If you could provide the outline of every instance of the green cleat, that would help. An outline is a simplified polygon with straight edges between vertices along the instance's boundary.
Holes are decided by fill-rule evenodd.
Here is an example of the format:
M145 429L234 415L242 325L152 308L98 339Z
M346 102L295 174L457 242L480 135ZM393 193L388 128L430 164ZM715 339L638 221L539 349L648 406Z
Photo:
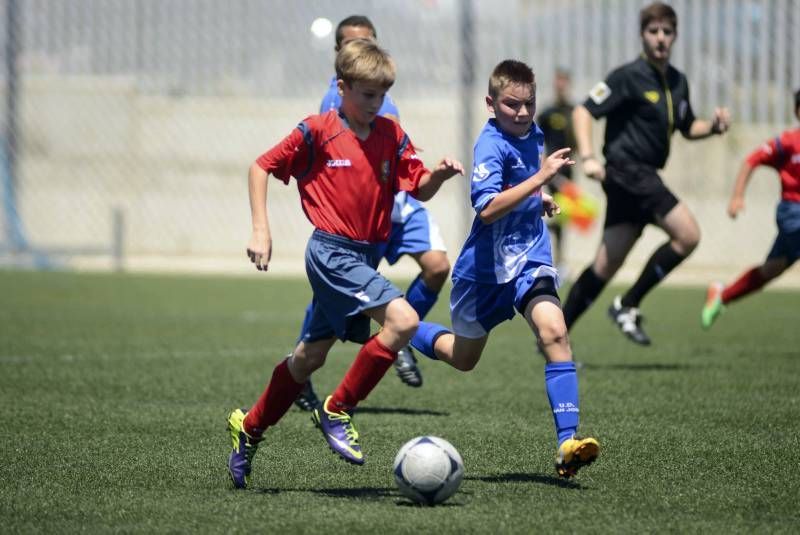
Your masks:
M575 436L564 441L558 448L555 466L559 476L568 479L575 476L580 468L589 465L595 461L599 455L600 451L600 446L597 440L591 437L581 438Z
M716 319L725 309L722 299L722 295L724 288L723 284L718 282L713 282L708 286L706 301L701 314L701 324L704 329L708 329L712 326Z
M236 488L246 488L249 482L249 478L252 468L252 460L262 439L249 436L244 430L244 420L246 413L244 409L236 409L230 413L227 421L228 429L232 443L232 449L228 461L228 468L231 479Z

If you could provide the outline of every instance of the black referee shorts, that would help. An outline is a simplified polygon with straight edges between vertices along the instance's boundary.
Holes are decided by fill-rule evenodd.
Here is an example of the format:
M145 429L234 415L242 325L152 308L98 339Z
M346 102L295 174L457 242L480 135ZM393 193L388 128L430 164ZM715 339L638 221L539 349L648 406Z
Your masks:
M630 223L642 226L656 222L656 217L663 218L679 203L678 199L666 186L654 167L631 162L608 162L606 166L606 176L602 186L607 198L607 204L604 228L624 223Z

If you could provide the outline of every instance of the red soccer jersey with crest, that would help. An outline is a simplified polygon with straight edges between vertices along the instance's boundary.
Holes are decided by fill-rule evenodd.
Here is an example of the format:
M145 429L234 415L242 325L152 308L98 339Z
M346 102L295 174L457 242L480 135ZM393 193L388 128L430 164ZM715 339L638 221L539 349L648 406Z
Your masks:
M783 132L780 136L768 141L748 156L747 163L752 167L763 165L771 166L779 172L782 190L782 199L795 202L800 202L800 128Z
M412 144L400 126L390 119L376 116L367 140L361 140L346 126L345 119L334 110L306 118L287 137L257 159L257 164L264 170L288 184L290 176L296 179L304 212L315 227L326 232L361 241L374 242L387 241L391 230L391 216L395 192L406 191L416 196L420 178L428 171L417 157Z

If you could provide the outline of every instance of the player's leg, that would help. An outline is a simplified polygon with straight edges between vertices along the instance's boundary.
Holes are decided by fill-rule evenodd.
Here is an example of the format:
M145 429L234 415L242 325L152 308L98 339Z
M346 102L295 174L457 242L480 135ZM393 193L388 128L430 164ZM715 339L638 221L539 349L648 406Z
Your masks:
M716 281L708 287L706 301L701 314L701 323L704 328L709 329L728 304L753 293L759 290L786 271L794 262L785 256L777 256L769 258L762 264L746 271L737 278L732 284L726 286Z
M631 223L618 223L613 225L605 227L594 261L585 269L573 284L563 308L563 312L567 328L571 329L574 324L592 304L619 269L641 234L643 226Z
M275 425L288 410L311 373L323 364L328 351L335 341L335 338L328 338L309 343L300 342L291 355L279 363L274 369L269 383L257 401L250 410L237 409L231 412L228 418L228 429L232 442L232 449L228 462L228 471L236 488L246 488L252 468L252 461L265 430L269 427Z
M545 386L553 415L557 438L556 470L560 476L568 478L574 476L581 467L589 465L598 457L600 449L598 441L592 437L580 437L576 435L579 422L579 406L577 370L573 361L567 330L554 284L546 284L547 279L541 279L543 284L538 283L525 296L527 303L524 308L524 316L537 338L537 342L547 361L545 365Z
M331 395L313 411L313 419L321 430L332 450L348 462L360 465L365 461L359 441L359 436L352 421L353 411L359 402L365 399L389 369L397 357L398 350L407 345L418 325L418 317L413 308L403 299L398 296L388 303L361 311L364 315L370 317L382 325L382 329L375 335L369 338L362 347L340 383Z
M405 298L416 311L420 319L424 319L434 305L450 271L450 264L446 255L444 243L437 225L430 214L420 202L404 194L396 196L393 217L398 221L393 224L391 236L383 255L389 264L395 264L401 256L406 254L414 258L421 270L407 290ZM413 387L422 386L422 376L410 345L399 350L395 365L398 377L406 384Z
M303 388L295 401L295 405L302 410L309 412L313 410L315 406L320 402L314 390L310 375ZM298 338L298 343L302 340L311 323L313 308L313 300L306 308L303 321Z
M691 254L699 243L700 237L700 230L696 220L686 204L681 202L675 206L663 217L656 217L656 224L664 230L669 236L669 241L660 246L652 255L643 269L639 278L634 284L621 298L622 305L629 307L638 307L645 295Z

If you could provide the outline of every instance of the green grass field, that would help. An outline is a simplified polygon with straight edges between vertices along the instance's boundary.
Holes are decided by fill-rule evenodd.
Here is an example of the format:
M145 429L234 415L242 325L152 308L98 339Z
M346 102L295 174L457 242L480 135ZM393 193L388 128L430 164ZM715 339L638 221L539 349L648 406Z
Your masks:
M437 362L421 361L425 382L421 389L406 388L391 371L362 407L356 419L368 461L362 468L345 465L330 452L307 414L293 408L268 435L256 458L251 489L235 492L227 477L225 418L230 409L255 402L276 363L290 350L309 294L304 280L138 276L0 271L0 529L3 533L105 531L142 532L377 533L684 532L796 532L800 527L800 333L797 318L800 293L767 291L731 307L710 333L698 327L704 290L659 288L648 298L643 309L654 346L641 349L621 338L604 315L613 290L608 290L572 333L574 349L584 367L580 370L582 431L598 436L604 448L599 461L568 483L554 474L555 438L543 383L543 364L521 319L497 328L477 369L465 375ZM444 505L432 508L411 506L395 489L391 469L395 452L408 438L431 433L451 440L465 459L466 475L460 491ZM358 348L352 344L337 344L315 381L323 394L335 386ZM448 323L445 297L430 317Z

